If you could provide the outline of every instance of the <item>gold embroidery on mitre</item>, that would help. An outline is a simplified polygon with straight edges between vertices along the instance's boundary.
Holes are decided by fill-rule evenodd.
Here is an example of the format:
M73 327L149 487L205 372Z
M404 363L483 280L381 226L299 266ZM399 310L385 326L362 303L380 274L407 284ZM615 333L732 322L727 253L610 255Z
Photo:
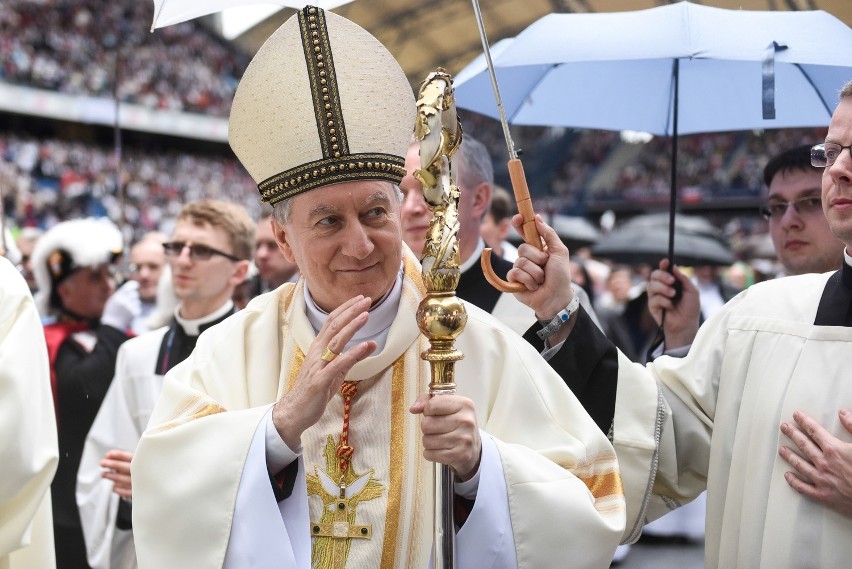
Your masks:
M334 63L324 11L314 6L306 6L298 15L308 77L310 82L316 120L323 156L327 158L336 158L350 154Z
M385 180L398 185L406 173L403 158L389 154L376 152L348 154L337 157L326 157L297 166L267 178L258 184L261 200L272 205L296 195L318 187L338 183L361 180Z
M356 509L359 503L381 497L384 490L382 484L373 478L374 473L372 469L364 473L356 473L351 466L344 471L340 470L340 461L337 455L337 446L332 435L329 435L324 450L325 470L321 470L314 464L314 475L306 475L307 495L316 495L321 498L323 506L321 520L310 523L310 533L313 538L312 569L341 569L345 567L349 554L352 538L370 539L372 535L372 524L357 524Z

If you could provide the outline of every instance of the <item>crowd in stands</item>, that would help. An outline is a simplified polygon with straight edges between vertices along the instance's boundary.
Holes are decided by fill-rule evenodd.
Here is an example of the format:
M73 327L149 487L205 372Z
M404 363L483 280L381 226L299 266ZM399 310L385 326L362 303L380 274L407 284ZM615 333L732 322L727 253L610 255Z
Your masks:
M175 217L184 203L203 198L213 198L229 200L242 204L256 216L259 212L256 186L236 159L150 150L133 146L123 148L121 168L124 199L116 189L115 156L111 148L58 139L41 140L28 136L0 131L0 186L4 199L4 210L15 225L47 228L59 221L85 216L107 215L114 220L124 219L137 238L148 231L162 229L161 225Z
M774 130L700 134L680 137L678 143L678 185L683 203L711 202L721 198L751 198L759 196L763 188L762 170L769 158L784 149L804 144L815 144L825 139L826 128ZM586 198L599 201L621 201L645 203L665 203L669 198L671 173L671 138L654 137L619 171L616 183L599 190ZM585 131L567 151L551 186L551 192L567 201L590 183L593 176L603 167L618 145L631 144L622 140L617 134L597 131Z
M170 26L149 33L154 3L102 0L4 0L0 5L0 81L70 94L112 98L116 81L116 60L118 60L118 94L121 101L153 108L226 116L239 78L250 59L194 22Z

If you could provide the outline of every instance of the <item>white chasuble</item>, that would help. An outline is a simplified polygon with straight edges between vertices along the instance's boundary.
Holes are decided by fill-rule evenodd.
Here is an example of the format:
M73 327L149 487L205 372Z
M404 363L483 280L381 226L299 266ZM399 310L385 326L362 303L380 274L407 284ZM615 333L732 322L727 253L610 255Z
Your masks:
M55 565L50 486L57 466L58 456L56 421L50 382L50 372L43 329L33 299L22 276L8 260L0 256L0 429L2 435L0 449L0 569L52 569Z
M839 422L838 409L852 406L852 381L847 381L852 353L852 328L812 325L828 274L792 277L755 285L735 298L717 315L702 326L685 359L660 357L646 369L620 358L614 436L628 501L628 532L638 530L645 515L651 520L707 488L706 561L707 568L777 569L847 567L852 556L852 520L799 495L785 480L783 474L793 469L777 454L780 445L796 448L779 430L781 422L791 422L796 409L809 414L834 436L851 443L852 437ZM655 480L647 471L657 461L659 466ZM659 455L653 455L653 439L659 437Z
M134 459L134 531L140 568L195 567L233 567L265 567L253 551L274 551L275 566L307 568L303 561L310 550L312 567L428 568L431 553L432 465L423 459L419 418L407 411L419 393L427 391L429 368L419 355L427 346L415 322L415 311L424 293L416 259L407 250L400 303L383 349L355 365L346 379L360 385L351 405L349 443L354 449L343 500L339 499L338 465L332 453L343 427L343 401L337 394L318 423L303 434L298 476L292 496L276 504L260 450L266 416L272 404L296 382L302 361L315 335L306 314L302 281L255 298L246 309L202 334L191 357L166 375L163 393ZM455 345L466 355L455 367L459 393L474 402L480 427L485 433L480 489L470 517L458 535L459 559L474 557L471 567L496 567L495 562L476 563L513 550L511 566L533 568L562 566L568 558L574 567L607 567L624 527L624 503L613 448L561 380L532 348L481 310L468 305L469 323ZM253 496L264 502L251 509L239 506ZM253 531L251 518L271 520ZM342 501L347 516L336 515ZM500 500L487 498L497 488ZM509 548L498 545L508 538Z

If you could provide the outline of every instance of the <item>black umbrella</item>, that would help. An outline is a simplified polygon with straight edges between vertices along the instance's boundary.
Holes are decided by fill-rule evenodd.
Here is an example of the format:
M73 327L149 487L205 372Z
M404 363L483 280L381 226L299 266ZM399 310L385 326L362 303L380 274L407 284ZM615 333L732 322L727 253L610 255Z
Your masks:
M600 238L600 233L594 225L583 217L575 216L569 216L560 214L552 215L542 214L544 221L553 228L566 246L571 250L583 247L587 247L597 242ZM507 239L516 246L525 241L519 234L513 228L511 228Z
M694 215L687 215L675 214L675 227L678 233L689 233L712 237L724 243L724 237L723 232L705 217ZM661 212L640 215L625 221L621 224L620 229L634 228L655 228L668 227L670 217L669 213Z
M600 240L592 249L592 254L619 263L633 265L646 263L655 266L664 258L668 257L669 233L666 226L645 226L635 223L632 227L625 225ZM714 265L726 266L732 264L735 260L730 250L719 240L709 235L676 229L675 238L678 245L674 257L675 264L689 266Z

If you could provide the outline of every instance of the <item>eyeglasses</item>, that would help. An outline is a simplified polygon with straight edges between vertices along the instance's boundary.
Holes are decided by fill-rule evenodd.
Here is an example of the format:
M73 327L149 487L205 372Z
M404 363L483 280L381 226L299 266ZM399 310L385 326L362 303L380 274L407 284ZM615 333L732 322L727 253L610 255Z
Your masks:
M760 213L767 219L773 219L778 220L784 216L789 206L792 206L797 213L803 216L815 213L822 210L821 198L817 196L811 196L788 202L774 202L766 204L760 207Z
M184 248L188 248L190 258L195 261L210 259L212 255L220 255L232 261L241 261L242 259L233 255L224 252L204 245L191 245L184 242L175 241L163 243L164 252L168 256L173 257L177 257L183 252Z
M839 157L844 149L848 149L852 156L852 145L845 146L835 143L824 143L815 145L811 149L811 162L812 166L822 168L832 166Z

